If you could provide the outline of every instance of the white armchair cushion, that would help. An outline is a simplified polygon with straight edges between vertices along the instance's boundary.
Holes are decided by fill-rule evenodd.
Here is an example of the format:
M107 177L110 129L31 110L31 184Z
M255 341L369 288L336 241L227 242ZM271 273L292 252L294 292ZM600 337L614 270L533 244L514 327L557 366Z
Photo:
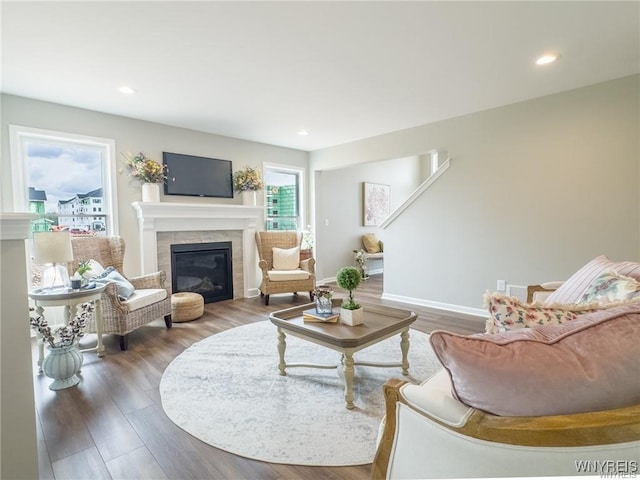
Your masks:
M122 302L127 307L129 311L133 311L155 303L165 299L167 296L167 291L164 289L137 289L127 300Z
M302 280L307 280L310 276L310 272L299 269L293 270L271 270L267 272L270 281L281 281Z
M456 427L461 427L465 425L473 409L454 398L451 393L452 389L450 377L444 367L420 385L408 384L404 385L401 389L402 394L410 405L419 411L421 411L446 424Z
M273 247L273 270L294 270L299 268L300 264L300 248L296 247L285 249Z

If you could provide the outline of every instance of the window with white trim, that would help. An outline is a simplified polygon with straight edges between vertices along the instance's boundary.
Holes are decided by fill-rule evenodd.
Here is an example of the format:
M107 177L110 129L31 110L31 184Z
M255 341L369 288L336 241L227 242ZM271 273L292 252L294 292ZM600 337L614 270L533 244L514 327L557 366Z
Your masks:
M117 234L115 175L115 144L113 140L17 126L10 126L14 212L29 211L39 216L32 224L32 231L69 230L72 235L89 235L104 236Z
M264 164L265 206L266 230L304 230L304 169L286 166Z

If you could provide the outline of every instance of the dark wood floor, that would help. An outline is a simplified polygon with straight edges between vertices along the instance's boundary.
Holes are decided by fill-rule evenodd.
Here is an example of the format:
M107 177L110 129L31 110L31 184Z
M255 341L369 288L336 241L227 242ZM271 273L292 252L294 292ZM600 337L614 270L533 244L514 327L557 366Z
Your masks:
M102 360L93 353L85 353L82 380L78 386L55 393L49 390L50 379L36 373L34 348L34 380L36 404L40 478L45 479L261 479L350 479L359 480L369 478L370 465L351 467L308 467L266 463L242 458L202 443L179 428L169 420L162 409L158 387L164 369L180 353L195 342L216 333L244 324L266 320L270 312L302 303L308 298L306 294L293 295L273 295L268 307L264 306L260 298L225 301L206 305L204 316L196 321L176 324L169 331L161 320L131 333L128 351L120 352L116 337L108 335L103 338L108 352ZM383 275L376 275L363 282L356 292L357 300L414 310L419 316L413 327L424 332L443 329L464 334L481 332L485 322L478 318L381 300ZM87 341L96 339L88 336Z

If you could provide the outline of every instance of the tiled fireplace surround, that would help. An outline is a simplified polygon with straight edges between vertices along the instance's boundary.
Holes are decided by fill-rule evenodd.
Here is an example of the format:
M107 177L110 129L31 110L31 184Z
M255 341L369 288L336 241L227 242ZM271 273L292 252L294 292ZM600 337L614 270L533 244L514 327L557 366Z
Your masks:
M224 241L232 241L234 298L258 296L257 255L255 244L255 233L258 222L262 217L262 208L236 205L195 204L160 202L134 202L132 205L137 215L139 225L141 269L143 274L164 270L167 275L167 283L171 284L171 269L170 246L174 244L200 243Z

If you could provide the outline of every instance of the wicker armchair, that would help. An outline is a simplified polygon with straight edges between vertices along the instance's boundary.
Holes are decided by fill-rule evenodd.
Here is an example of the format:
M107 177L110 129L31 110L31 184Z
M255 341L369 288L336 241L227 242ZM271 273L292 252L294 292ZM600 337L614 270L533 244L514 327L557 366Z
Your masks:
M298 232L265 231L257 232L255 236L259 258L259 264L262 274L262 280L260 288L261 295L264 299L265 305L269 304L269 294L286 293L296 293L300 291L308 291L312 302L313 300L313 291L315 287L315 259L311 258L300 261L298 269L283 271L273 270L273 247L285 249L293 248L301 245L302 235Z
M164 271L137 277L127 278L134 286L136 290L133 296L126 301L120 300L116 292L116 284L108 284L103 294L102 305L104 328L104 333L118 335L121 349L126 350L128 346L128 334L132 331L157 319L163 317L167 328L171 328L172 324L171 315L171 297L170 292L166 291L166 295L160 290L166 290L164 286L166 275ZM68 264L68 269L71 276L77 269L79 262L93 259L105 267L112 266L119 272L124 275L123 264L125 250L125 241L120 237L79 237L72 239L73 254L74 260Z

